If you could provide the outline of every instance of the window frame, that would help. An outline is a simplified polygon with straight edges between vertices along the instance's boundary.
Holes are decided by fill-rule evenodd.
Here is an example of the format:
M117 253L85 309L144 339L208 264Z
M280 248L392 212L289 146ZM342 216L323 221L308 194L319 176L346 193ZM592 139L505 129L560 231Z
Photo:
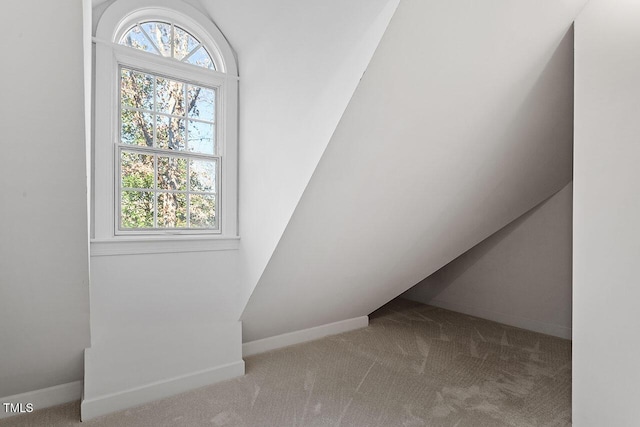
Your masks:
M116 136L114 146L114 186L115 190L114 197L114 231L116 236L151 235L163 235L167 233L188 235L193 234L221 234L222 226L222 211L226 202L221 186L222 182L221 175L222 166L226 158L224 143L219 144L220 141L224 141L226 128L224 107L225 97L223 89L224 84L223 79L217 77L205 83L189 70L189 76L183 74L179 76L165 74L160 72L157 67L153 70L140 68L129 64L124 60L116 55L118 65L117 78L120 82L120 71L124 68L149 74L153 76L179 80L186 84L192 84L216 90L215 140L216 148L214 155L207 155L189 151L173 151L165 150L154 147L149 149L141 148L136 145L122 144L119 137L121 126L121 116L117 114ZM146 152L150 155L173 157L178 157L195 160L202 159L216 160L216 221L217 225L216 229L196 228L183 228L123 229L120 222L122 213L120 201L121 193L121 169L120 154L123 150L134 152ZM120 96L118 98L118 113L122 108ZM157 193L162 192L154 188L152 192ZM222 206L218 210L218 203ZM206 71L210 70L202 68Z
M112 255L120 253L157 253L160 247L166 248L163 252L193 251L237 248L237 221L238 83L237 67L231 47L213 22L188 4L175 0L118 0L106 9L98 24L95 39L95 59L94 132L93 145L92 232L91 255ZM118 198L120 185L119 154L122 147L120 140L120 67L142 71L216 89L216 141L219 160L216 202L217 230L207 229L119 230L120 202ZM186 30L200 41L214 61L217 70L208 69L119 44L120 39L132 26L143 21L155 21L170 22ZM169 244L157 245L158 241Z

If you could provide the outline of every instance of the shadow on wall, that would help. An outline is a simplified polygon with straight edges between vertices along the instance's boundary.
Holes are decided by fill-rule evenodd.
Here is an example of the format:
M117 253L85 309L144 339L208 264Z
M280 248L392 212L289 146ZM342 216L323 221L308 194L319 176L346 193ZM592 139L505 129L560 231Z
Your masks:
M521 217L425 279L401 296L405 298L536 331L566 338L571 338L572 278L572 182L562 190Z
M556 172L557 176L545 178L568 185L552 196L443 266L403 294L405 298L564 338L571 338L571 255L572 199L570 182L572 175L573 144L562 145L558 156L547 160L554 163L539 164L526 158L538 159L537 153L549 148L547 144L557 144L559 131L567 133L562 137L573 141L573 129L562 125L562 121L549 119L549 114L573 115L573 103L567 103L566 99L573 99L573 59L570 74L561 72L567 68L567 58L573 58L574 28L572 24L560 42L522 104L516 109L510 126L505 129L505 138L514 142L503 150L496 150L482 169L511 169L506 176L517 177L490 190L477 192L499 198L496 192L535 192L540 169ZM489 212L497 208L486 202L475 214L477 229L487 229L482 220L491 218ZM425 253L424 248L412 247L407 256ZM457 221L463 221L465 212L454 208L452 214L460 217ZM524 164L526 170L517 171Z
M565 82L559 81L555 76L563 74L558 72L558 68L566 67L567 50L573 50L574 42L574 25L571 26L556 49L527 98L518 111L517 116L535 117L531 120L521 120L517 118L511 123L528 123L530 130L526 133L538 139L543 144L556 141L553 137L555 129L538 125L546 122L542 116L547 112L540 108L547 105L539 99L546 97L551 92L562 91L573 100L573 70ZM472 248L422 281L420 285L428 285L428 298L434 298L478 261L484 258L486 254L492 251L495 246L505 239L539 210L553 195L523 215L483 241L479 245ZM493 159L509 159L512 153L508 152L494 152ZM526 175L518 184L523 191L528 191ZM523 131L519 128L510 128L505 132L520 135ZM565 154L573 158L573 145L570 146ZM567 179L566 184L570 182L573 170L567 172ZM457 264L455 269L446 268L454 262ZM517 144L518 140L515 136L511 139ZM445 273L447 281L441 281ZM486 168L494 166L487 163ZM558 170L556 167L548 170ZM535 149L536 145L529 145ZM561 99L558 104L561 105Z
M572 123L573 35L569 16L546 22L548 11L533 3L495 21L496 28L488 30L479 24L476 17L465 16L468 28L444 42L431 36L449 30L448 22L457 22L462 3L438 3L444 17L436 19L431 2L402 2L360 84L243 313L243 339L251 341L367 315L513 221L562 188L572 179ZM514 28L512 18L526 18L531 10L539 14L505 42L505 38ZM416 37L415 28L425 29L423 16L429 16L431 25ZM391 85L393 90L381 91L381 85Z
M486 256L494 251L496 247L511 236L542 208L555 194L483 241L438 270L414 286L421 288L420 299L426 303L430 300L435 299L443 292L476 265L484 260ZM410 293L414 288L411 288L406 294Z
M482 188L474 194L460 194L455 205L450 205L447 212L441 213L451 219L447 222L461 224L471 222L475 229L486 230L489 223L494 221L496 216L511 218L505 226L518 218L521 213L510 211L514 206L496 207L492 199L503 200L502 194L519 193L530 194L538 191L541 179L551 182L560 182L552 194L561 190L572 178L573 144L566 144L557 150L558 155L552 158L547 158L548 162L543 165L526 160L540 158L537 153L543 153L550 144L558 145L558 141L573 141L572 127L566 126L562 118L558 119L549 116L573 117L573 102L567 103L567 99L573 100L573 57L574 29L572 24L551 56L521 105L514 108L513 117L504 131L503 139L513 141L511 145L497 147L484 164L470 176L472 180L486 175L485 170L501 170L503 176L516 179L509 180L503 179L496 187L489 189ZM420 243L433 240L433 234L440 232L429 227L422 235L417 244L407 249L403 257L408 265L420 262L425 253L433 254L438 248L427 248ZM451 262L465 252L453 254L446 248L439 254L442 264ZM468 197L476 198L476 215L468 215ZM481 235L476 237L472 247L486 239L491 235ZM567 73L567 58L571 58L571 72ZM460 247L461 242L451 241L451 246ZM545 176L541 178L540 169L545 170ZM457 235L458 240L469 237ZM549 176L549 171L553 172L556 176ZM522 164L526 165L526 169L522 170ZM452 239L442 238L446 241Z

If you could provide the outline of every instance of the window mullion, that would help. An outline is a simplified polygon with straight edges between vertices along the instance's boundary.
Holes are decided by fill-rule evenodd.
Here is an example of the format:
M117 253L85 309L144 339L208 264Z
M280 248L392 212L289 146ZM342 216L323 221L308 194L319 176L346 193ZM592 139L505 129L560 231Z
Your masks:
M138 27L155 49L161 57L163 56L159 48L159 47L156 46L156 44L151 38L141 25L138 23L137 25Z
M183 98L185 103L183 109L185 118L185 150L189 150L189 120L188 116L189 116L188 106L189 104L187 87L189 86L186 82L183 86Z
M190 223L190 216L191 200L190 196L191 194L191 190L190 186L191 178L190 173L191 175L190 167L191 169L191 163L190 159L187 159L187 170L186 181L187 179L186 187L187 191L186 200L186 220L187 228L190 228L191 224Z
M139 145L116 143L118 147L127 151L131 151L149 154L149 155L156 154L163 156L176 157L188 159L203 160L207 160L211 161L215 160L219 161L223 156L219 155L194 152L183 150L169 150L161 148L150 147Z
M171 27L170 44L170 48L171 54L170 52L170 57L175 59L174 51L175 41L175 27L173 23L171 23Z
M183 62L186 62L202 45L202 43L200 43L179 61Z
M153 199L154 203L153 210L154 208L154 222L153 224L154 228L158 228L157 222L158 206L158 190L157 186L158 180L158 157L156 153L154 156L154 195Z
M119 144L116 144L114 159L117 165L117 181L116 185L118 190L116 193L117 197L117 201L115 203L117 207L117 221L116 228L121 228L122 224L122 161L122 150L119 146Z
M185 151L190 151L189 148L189 128L188 119L186 119L185 122Z
M124 187L122 187L122 190L126 191L130 191L147 192L153 191L153 189L147 188ZM186 190L178 190L161 189L159 192L175 194L186 194L189 192ZM206 195L215 194L217 193L209 192L194 192L191 194L201 194Z
M152 107L153 109L152 115L153 113L153 122L154 126L153 133L153 147L155 148L158 146L157 141L157 78L154 74L153 81L153 103Z
M158 155L157 152L154 156L154 182L153 205L153 227L158 229L157 219L159 206L158 205L158 193L157 189L158 177ZM153 75L153 108L154 126L156 125L157 113L157 76ZM155 149L157 146L157 142L156 138L157 132L157 125L154 129L154 133L153 148Z
M142 108L126 106L121 107L125 110L133 111L155 115L158 115L172 118L183 119L200 123L208 124L212 125L216 125L215 121L213 121L192 117L186 117L183 115L177 115L169 113L160 112L156 112L151 110L147 110Z

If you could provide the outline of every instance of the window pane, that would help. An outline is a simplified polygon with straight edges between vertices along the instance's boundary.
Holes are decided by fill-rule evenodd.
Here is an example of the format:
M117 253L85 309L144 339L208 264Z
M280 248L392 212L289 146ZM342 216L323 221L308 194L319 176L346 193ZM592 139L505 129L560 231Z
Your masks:
M216 185L216 161L196 160L190 160L190 191L207 192L217 192Z
M189 119L188 126L188 150L195 152L207 154L215 154L214 124L193 121Z
M185 62L206 68L215 69L213 62L210 56L203 46L197 49L194 53L185 60Z
M153 228L154 197L152 192L127 191L122 191L121 196L121 228Z
M120 41L120 44L135 48L141 50L156 54L159 54L157 50L143 33L140 28L137 25L124 35Z
M127 188L154 189L154 156L126 151L122 151L121 156L121 184L123 188Z
M181 116L185 115L184 106L184 83L160 77L156 77L156 107L158 112Z
M171 25L169 24L158 22L149 22L140 24L141 26L146 32L159 49L162 55L167 57L171 56Z
M189 33L178 27L174 27L174 42L173 46L174 50L174 58L180 60L183 58L199 45L199 41L189 34Z
M215 90L189 85L187 86L188 102L188 116L191 118L196 118L213 122L215 118Z
M153 110L153 76L123 68L121 71L121 99L122 105L137 108L148 110Z
M216 228L215 199L215 195L190 195L190 228Z
M157 115L156 118L156 124L157 128L156 135L156 141L157 147L172 150L185 150L185 120L161 115Z
M128 144L153 147L153 116L149 113L145 113L138 111L123 109L121 112L121 142L124 144Z
M183 158L169 157L164 157L158 156L158 189L169 190L186 190L187 168L187 160Z
M146 22L135 26L122 37L119 43L130 47L166 57L171 57L181 61L202 67L215 70L216 66L211 56L206 49L195 37L180 27L174 26L172 31L172 27L170 23L158 22Z
M185 227L187 226L186 217L186 194L176 193L158 193L158 201L157 226L160 228L174 228Z

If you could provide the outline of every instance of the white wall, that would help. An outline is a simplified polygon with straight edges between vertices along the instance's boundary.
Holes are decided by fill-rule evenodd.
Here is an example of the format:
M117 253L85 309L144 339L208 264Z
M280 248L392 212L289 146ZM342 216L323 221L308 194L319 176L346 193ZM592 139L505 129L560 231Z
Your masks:
M208 325L218 322L236 321L235 314L237 310L239 290L237 276L237 251L220 251L216 252L198 252L109 256L92 256L91 314L92 344L99 345L112 342L130 341L139 334L155 334L160 331L168 337L182 335L183 328L192 328L194 337L205 332Z
M165 254L102 256L92 254L91 314L92 344L88 352L83 417L88 418L119 407L126 401L129 406L149 396L125 398L138 389L154 383L168 383L177 378L235 363L241 359L241 332L238 320L249 294L268 259L380 38L386 24L379 16L385 12L387 22L393 10L388 8L391 0L321 1L302 3L289 1L267 2L248 0L231 2L190 0L190 4L208 13L223 32L236 52L240 71L240 181L240 250ZM113 1L94 1L93 17L96 22ZM148 363L148 354L156 354L153 364Z
M237 55L240 73L240 193L239 208L241 245L238 257L242 266L239 270L240 303L234 306L238 318L270 257L343 113L382 36L399 0L360 0L345 2L340 0L300 2L292 0L263 1L245 0L231 2L220 0L188 0L189 4L207 12L224 34ZM94 27L104 11L114 0L94 0Z
M223 32L237 53L240 71L240 199L239 203L242 271L244 275L242 291L242 309L246 303L275 248L305 188L382 36L399 0L270 0L200 0L212 18Z
M96 231L97 240L91 242L91 345L85 353L85 382L81 410L83 420L242 374L244 370L241 351L241 328L238 320L240 287L237 242L224 242L228 248L222 250L202 250L202 240L183 242L194 245L185 252L166 250L162 253L153 253L166 245L177 243L159 240L139 253L114 252L110 245L98 239L105 237ZM94 15L108 20L99 25L98 36L106 40L110 37L108 24L115 8L102 15L106 7L123 8L138 8L140 4L104 2L94 10ZM205 21L206 17L193 8L174 1L164 2L162 6L175 6L177 10L189 15L196 21ZM96 114L100 114L111 97L99 85L96 90ZM96 69L110 62L105 60L112 52L97 51ZM96 164L104 150L93 150ZM104 75L98 74L95 79L100 83ZM125 16L116 16L114 25ZM100 43L97 49L106 49Z
M370 313L564 187L571 180L572 134L572 39L568 31L584 0L540 1L405 0L400 4L372 60L242 316L245 342Z
M574 228L573 345L573 423L578 426L636 426L640 417L638 407L640 376L638 365L640 358L640 311L638 307L640 296L638 261L640 257L640 169L637 162L640 157L640 54L640 2L629 0L592 0L576 21L575 84Z
M91 256L91 345L86 354L84 398L82 405L83 420L205 385L244 373L241 349L241 328L237 318L239 298L237 251L219 251L108 256Z
M82 352L89 342L89 326L86 171L83 83L83 12L81 0L58 2L26 0L3 4L4 27L0 45L3 57L0 78L3 83L0 106L1 138L3 153L2 171L4 178L0 208L0 356L0 396L7 396L81 380L83 373Z
M419 283L401 296L409 299L539 332L571 339L572 205L572 187L569 183L565 188Z

